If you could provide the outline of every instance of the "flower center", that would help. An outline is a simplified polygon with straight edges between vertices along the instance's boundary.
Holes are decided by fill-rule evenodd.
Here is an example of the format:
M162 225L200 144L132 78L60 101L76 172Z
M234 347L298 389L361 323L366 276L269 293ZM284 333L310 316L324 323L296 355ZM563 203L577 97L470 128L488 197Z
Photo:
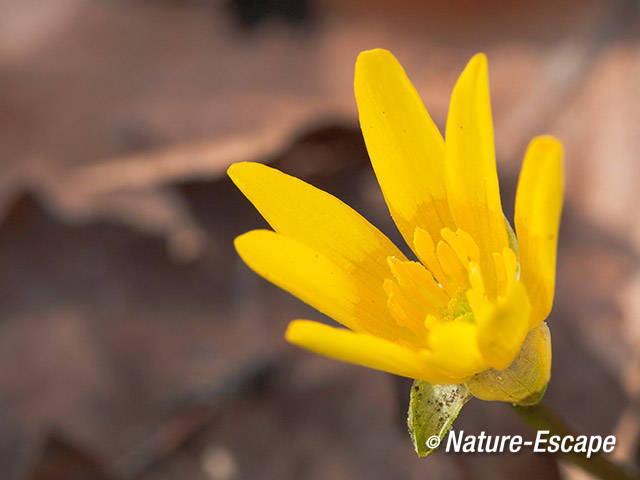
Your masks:
M390 314L398 324L409 329L420 339L426 339L431 328L437 323L453 321L475 322L474 312L482 308L488 301L485 289L485 281L482 274L480 252L477 245L468 233L460 229L455 232L445 227L441 233L442 239L435 245L427 231L417 228L414 234L414 250L421 261L404 261L390 256L387 260L393 277L385 280L384 287L387 297L387 304ZM493 270L496 284L491 287L499 295L503 295L516 278L517 270L517 257L511 248L506 248L500 253L493 253L487 257Z
M463 321L467 321L473 323L475 320L469 303L465 296L460 296L455 298L451 298L441 319L443 321L450 321L454 320Z

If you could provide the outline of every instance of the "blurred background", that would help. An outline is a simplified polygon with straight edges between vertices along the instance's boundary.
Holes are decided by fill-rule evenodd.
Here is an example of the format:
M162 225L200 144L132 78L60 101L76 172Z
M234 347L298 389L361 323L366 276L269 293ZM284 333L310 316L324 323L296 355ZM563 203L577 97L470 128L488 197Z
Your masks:
M483 50L489 57L498 164L505 211L512 218L515 183L526 144L535 134L552 133L566 145L566 201L560 238L556 300L550 320L554 352L552 380L545 400L579 433L618 435L617 459L640 464L640 63L640 4L634 0L535 1L301 0L0 0L0 479L103 479L107 480L360 479L581 479L588 478L545 455L460 455L437 453L425 460L415 458L405 427L408 382L389 375L317 357L286 344L282 335L289 319L323 317L253 274L236 256L231 243L235 235L266 224L224 175L232 161L263 161L338 195L402 245L372 174L358 126L352 88L354 62L359 51L379 46L392 50L406 69L437 124L443 128L451 89L470 55ZM468 432L533 435L506 404L470 401L455 426Z

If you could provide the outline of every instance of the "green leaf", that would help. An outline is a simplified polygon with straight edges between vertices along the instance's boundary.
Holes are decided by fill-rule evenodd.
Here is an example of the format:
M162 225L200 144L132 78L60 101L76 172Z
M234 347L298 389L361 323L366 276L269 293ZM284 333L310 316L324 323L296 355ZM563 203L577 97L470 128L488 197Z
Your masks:
M434 451L444 437L462 408L471 396L468 390L464 384L454 385L442 385L432 384L419 380L415 380L411 390L408 417L409 432L417 454L421 457L425 457ZM437 442L431 437L437 437Z

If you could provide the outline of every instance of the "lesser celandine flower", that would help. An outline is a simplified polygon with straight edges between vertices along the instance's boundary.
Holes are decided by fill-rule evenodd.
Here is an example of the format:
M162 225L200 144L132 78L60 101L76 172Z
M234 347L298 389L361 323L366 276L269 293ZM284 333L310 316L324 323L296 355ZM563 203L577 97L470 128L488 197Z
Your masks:
M355 67L355 91L361 127L371 161L394 222L419 261L408 259L387 237L342 201L296 178L258 163L235 163L227 173L260 212L274 230L254 230L238 237L235 244L241 257L254 271L336 320L346 328L336 328L308 320L295 320L289 324L285 338L293 343L323 355L434 384L461 384L477 398L526 404L538 401L550 377L550 335L544 322L552 306L555 276L556 247L562 200L562 145L550 135L533 138L524 157L515 203L515 235L503 214L497 177L486 57L481 53L472 58L453 88L444 140L399 63L390 52L378 49L360 53Z

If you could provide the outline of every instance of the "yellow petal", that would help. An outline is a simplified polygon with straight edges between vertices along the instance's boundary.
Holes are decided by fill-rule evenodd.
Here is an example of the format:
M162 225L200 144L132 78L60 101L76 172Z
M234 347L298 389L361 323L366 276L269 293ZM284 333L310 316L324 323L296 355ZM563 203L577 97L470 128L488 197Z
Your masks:
M463 321L450 321L446 322L440 322L433 326L428 337L429 352L423 352L423 357L452 376L459 378L465 378L488 368L478 348L477 336L478 330L475 324Z
M483 54L478 54L472 58L458 80L452 94L446 128L446 181L448 200L452 215L458 227L469 233L478 246L482 257L480 261L488 294L493 297L496 291L493 264L490 256L491 252L501 252L508 242L500 200L500 196L496 168L493 129L490 105L487 60Z
M383 281L389 274L386 258L393 255L404 260L403 255L388 238L350 207L335 197L301 180L261 164L249 162L241 162L231 166L228 171L230 178L254 205L274 230L307 245L328 257L343 269L357 271L360 281L386 298L382 289Z
M387 297L370 291L362 281L358 272L344 269L330 258L287 236L266 230L255 230L237 237L235 241L235 246L240 256L250 268L260 275L344 325L356 331L368 332L392 340L414 340L414 336L407 329L397 326L391 321L386 305Z
M464 267L461 263L452 247L447 243L440 241L437 246L436 250L440 265L449 278L460 288L468 287L468 276Z
M549 330L545 322L529 332L518 355L508 368L500 371L491 369L476 375L465 383L473 395L481 400L513 402L525 405L537 403L540 399L550 378L551 368L551 339Z
M404 326L411 330L418 337L424 337L425 334L424 319L425 314L419 310L417 305L407 298L395 281L387 279L383 285L388 296L387 301L387 306L390 313L398 325Z
M521 282L515 281L504 298L498 298L492 308L484 308L474 313L478 326L478 346L486 362L494 369L503 370L509 366L518 353L529 329L530 306L526 291Z
M443 307L448 303L449 298L445 292L436 282L431 274L421 263L412 261L401 261L392 256L387 259L392 273L400 285L416 300L422 305L432 311Z
M414 234L413 245L413 249L423 265L427 268L438 282L445 287L448 282L448 278L443 271L436 254L435 244L430 235L427 231L421 228L416 228ZM448 292L452 294L456 292Z
M392 217L409 246L413 246L414 227L423 227L437 241L444 226L454 226L447 206L444 176L444 142L440 133L427 112L418 94L399 63L390 52L380 49L361 52L356 62L354 86L361 127L371 161Z
M295 320L289 324L285 337L290 342L319 354L338 360L344 361L410 378L419 379L434 383L459 383L459 381L446 375L423 360L418 352L389 341L367 334L357 333L307 320Z
M541 136L532 140L527 150L521 171L516 197L515 210L515 223L520 251L521 277L532 303L531 328L535 327L547 317L552 307L555 285L556 251L563 196L563 145L556 139L550 136Z

